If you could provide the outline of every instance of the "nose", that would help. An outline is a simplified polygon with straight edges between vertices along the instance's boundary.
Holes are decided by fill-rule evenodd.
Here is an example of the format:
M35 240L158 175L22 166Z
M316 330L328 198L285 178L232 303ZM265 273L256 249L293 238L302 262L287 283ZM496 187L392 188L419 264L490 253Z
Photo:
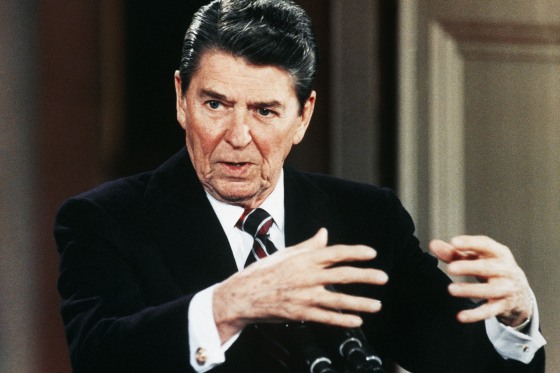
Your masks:
M240 111L233 115L231 121L225 134L225 138L226 142L230 144L234 148L244 148L252 141L252 137L251 133L248 119L247 114L242 111Z

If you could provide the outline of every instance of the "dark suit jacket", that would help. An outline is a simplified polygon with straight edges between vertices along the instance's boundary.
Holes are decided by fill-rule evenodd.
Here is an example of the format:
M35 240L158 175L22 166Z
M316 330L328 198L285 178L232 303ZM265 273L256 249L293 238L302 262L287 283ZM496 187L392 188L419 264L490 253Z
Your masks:
M111 182L67 201L60 209L54 230L61 257L58 287L62 298L62 314L74 372L190 372L187 309L194 293L225 279L237 270L227 239L207 199L184 149L155 171ZM366 244L378 250L378 257L366 265L383 269L390 276L389 284L379 287L359 285L348 286L340 290L375 298L383 302L382 313L366 316L363 328L371 343L383 357L395 360L412 372L544 372L544 351L540 351L530 365L504 360L497 354L487 339L482 323L462 325L454 317L460 309L473 306L469 301L450 298L446 290L449 280L436 266L436 260L421 250L413 232L413 223L393 193L387 190L325 176L305 174L285 169L285 230L287 247L309 238L322 226L329 229L329 243ZM221 372L273 372L260 342L245 330L227 353L226 362L215 370Z

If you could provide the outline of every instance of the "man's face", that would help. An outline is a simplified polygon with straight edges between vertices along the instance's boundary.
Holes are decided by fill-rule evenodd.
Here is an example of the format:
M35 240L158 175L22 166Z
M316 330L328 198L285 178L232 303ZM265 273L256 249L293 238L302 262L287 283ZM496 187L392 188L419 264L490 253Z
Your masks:
M177 98L177 119L186 132L186 146L196 172L206 191L219 201L246 207L256 207L270 194L276 185L284 162L292 146L302 140L312 115L315 101L315 91L307 100L301 113L292 78L289 73L275 66L257 66L248 64L244 59L219 51L208 51L201 57L199 69L193 76L187 91L183 96L179 74L175 73L175 83Z

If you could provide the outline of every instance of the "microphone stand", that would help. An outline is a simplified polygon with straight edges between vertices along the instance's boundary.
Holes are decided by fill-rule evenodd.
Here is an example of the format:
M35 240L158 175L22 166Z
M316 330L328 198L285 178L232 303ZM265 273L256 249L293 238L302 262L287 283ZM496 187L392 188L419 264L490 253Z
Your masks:
M348 369L346 373L384 373L382 366L382 361L379 356L375 353L373 348L367 341L367 339L361 328L347 329L343 328L331 327L332 331L331 335L334 335L338 343L338 352L346 361L350 367ZM338 292L333 285L328 285L324 288L331 291Z
M368 343L363 331L359 328L350 329L313 323L302 322L285 324L289 331L289 336L285 342L289 345L288 349L294 357L293 363L299 365L296 360L302 363L298 370L304 368L303 362L308 367L308 373L384 373L381 360ZM341 359L331 359L329 355L338 353L343 359L340 365ZM327 285L327 290L336 291L332 285ZM338 362L333 364L333 360ZM340 371L336 368L344 370Z
M339 332L343 337L343 339L339 346L338 350L341 356L344 357L349 366L347 373L384 373L382 366L382 361L373 351L372 347L367 342L364 334L361 329L356 328L354 329L343 329Z
M318 344L309 324L303 322L296 324L290 324L290 328L293 334L295 340L298 346L298 349L302 355L309 369L309 373L338 373L334 368L331 360L328 355Z
M381 359L377 356L372 347L368 344L365 336L360 328L348 329L317 324L301 322L288 325L291 332L293 352L305 361L309 373L384 373Z

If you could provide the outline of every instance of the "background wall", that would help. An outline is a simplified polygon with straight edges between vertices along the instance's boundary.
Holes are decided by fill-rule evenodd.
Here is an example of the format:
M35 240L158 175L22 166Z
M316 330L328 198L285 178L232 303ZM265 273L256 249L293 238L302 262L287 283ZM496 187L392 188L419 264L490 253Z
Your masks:
M541 326L547 341L547 372L560 371L560 326L557 317L560 306L557 290L560 285L558 243L560 239L560 40L560 1L516 0L475 1L471 0L404 0L400 2L399 115L399 163L400 195L419 223L419 235L423 243L434 237L446 239L463 232L488 235L510 247L517 261L525 271L538 300Z
M33 132L36 121L36 95L33 88L20 82L37 77L31 61L35 34L33 28L27 28L18 20L33 14L33 3L29 1L0 1L0 210L0 372L32 371L33 363L28 359L31 355L32 334L20 331L34 327L34 297L35 293L33 245L36 234L32 211L35 211L37 201L34 197L35 164L36 158Z

